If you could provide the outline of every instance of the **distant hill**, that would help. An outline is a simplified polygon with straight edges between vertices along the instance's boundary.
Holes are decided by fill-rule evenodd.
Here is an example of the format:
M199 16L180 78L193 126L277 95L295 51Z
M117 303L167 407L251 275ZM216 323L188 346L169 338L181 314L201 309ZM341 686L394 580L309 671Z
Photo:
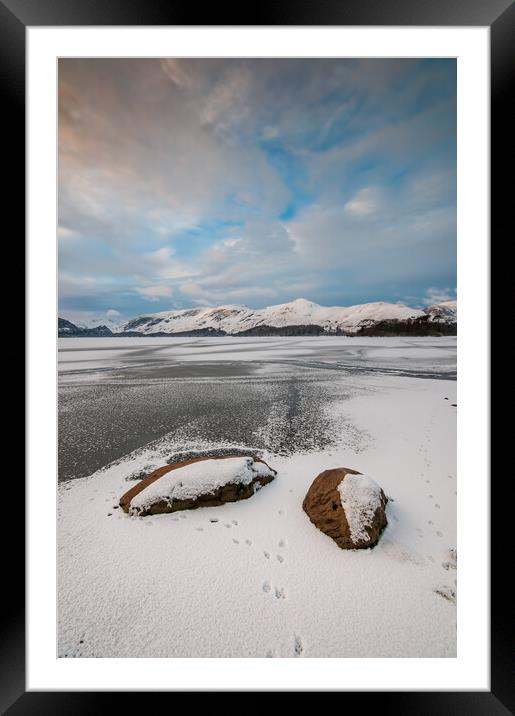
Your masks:
M381 302L363 304L347 307L325 307L301 298L291 302L255 310L244 306L230 305L216 307L175 310L139 316L111 329L104 325L93 328L83 328L63 319L59 319L59 332L60 336L192 336L208 336L339 335L455 335L457 330L457 301L448 301L432 305L424 309L412 308L404 305Z
M92 328L87 328L80 326L78 326L70 321L62 318L58 318L58 337L76 337L80 336L85 337L97 337L112 336L113 334L111 330L105 325L96 326Z

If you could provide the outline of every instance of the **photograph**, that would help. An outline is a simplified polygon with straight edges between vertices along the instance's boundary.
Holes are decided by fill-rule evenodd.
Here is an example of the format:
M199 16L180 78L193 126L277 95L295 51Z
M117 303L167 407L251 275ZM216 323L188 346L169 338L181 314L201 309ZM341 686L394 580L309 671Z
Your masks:
M457 61L455 57L62 57L57 60L57 346L58 368L57 439L57 511L57 659L131 658L457 658L457 274Z

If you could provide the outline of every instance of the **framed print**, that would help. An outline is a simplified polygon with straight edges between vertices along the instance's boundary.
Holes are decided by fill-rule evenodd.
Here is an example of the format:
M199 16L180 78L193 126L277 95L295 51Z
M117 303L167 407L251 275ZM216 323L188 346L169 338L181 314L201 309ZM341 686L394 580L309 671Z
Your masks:
M2 640L2 707L10 713L88 711L125 691L339 691L347 698L382 699L384 709L404 713L505 713L512 709L507 591L499 563L507 503L504 484L490 483L489 412L489 174L500 176L509 155L507 100L514 12L510 2L452 4L394 3L276 9L237 25L207 16L204 25L190 25L187 11L134 2L107 9L101 4L2 1L0 13L5 56L2 73L14 141L27 149L26 175L18 156L13 163L12 201L27 218L27 349L26 596L21 554L7 556L13 584ZM494 219L506 205L501 184L491 203Z

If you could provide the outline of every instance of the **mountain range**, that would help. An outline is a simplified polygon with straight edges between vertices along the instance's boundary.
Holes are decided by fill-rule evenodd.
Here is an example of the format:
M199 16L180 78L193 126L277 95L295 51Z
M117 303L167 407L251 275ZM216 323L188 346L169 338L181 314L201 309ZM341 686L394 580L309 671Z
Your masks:
M324 307L302 297L288 303L257 309L236 305L173 310L142 315L120 324L90 326L78 325L63 318L58 318L58 335L62 337L71 336L198 336L311 335L455 335L457 330L457 301L446 301L421 309L399 304L380 302L361 304L348 307Z

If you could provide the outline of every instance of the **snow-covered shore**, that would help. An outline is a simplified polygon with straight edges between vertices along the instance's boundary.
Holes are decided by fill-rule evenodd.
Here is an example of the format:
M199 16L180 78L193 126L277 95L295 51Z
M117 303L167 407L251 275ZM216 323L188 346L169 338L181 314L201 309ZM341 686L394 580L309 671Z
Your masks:
M329 407L337 430L340 415L370 437L364 442L347 441L345 430L337 435L335 445L321 451L281 455L263 451L262 458L279 473L276 479L248 500L222 506L147 517L132 517L115 508L121 495L132 483L125 478L141 469L162 464L177 449L219 447L223 445L175 445L167 437L149 444L91 476L62 483L59 488L58 560L58 654L62 657L449 657L456 656L456 607L453 601L456 577L451 552L456 544L456 382L381 374L364 376L340 379L361 383L362 391ZM302 501L312 480L322 470L340 466L357 469L377 481L390 499L387 508L388 525L376 549L344 552L312 525L302 509Z

